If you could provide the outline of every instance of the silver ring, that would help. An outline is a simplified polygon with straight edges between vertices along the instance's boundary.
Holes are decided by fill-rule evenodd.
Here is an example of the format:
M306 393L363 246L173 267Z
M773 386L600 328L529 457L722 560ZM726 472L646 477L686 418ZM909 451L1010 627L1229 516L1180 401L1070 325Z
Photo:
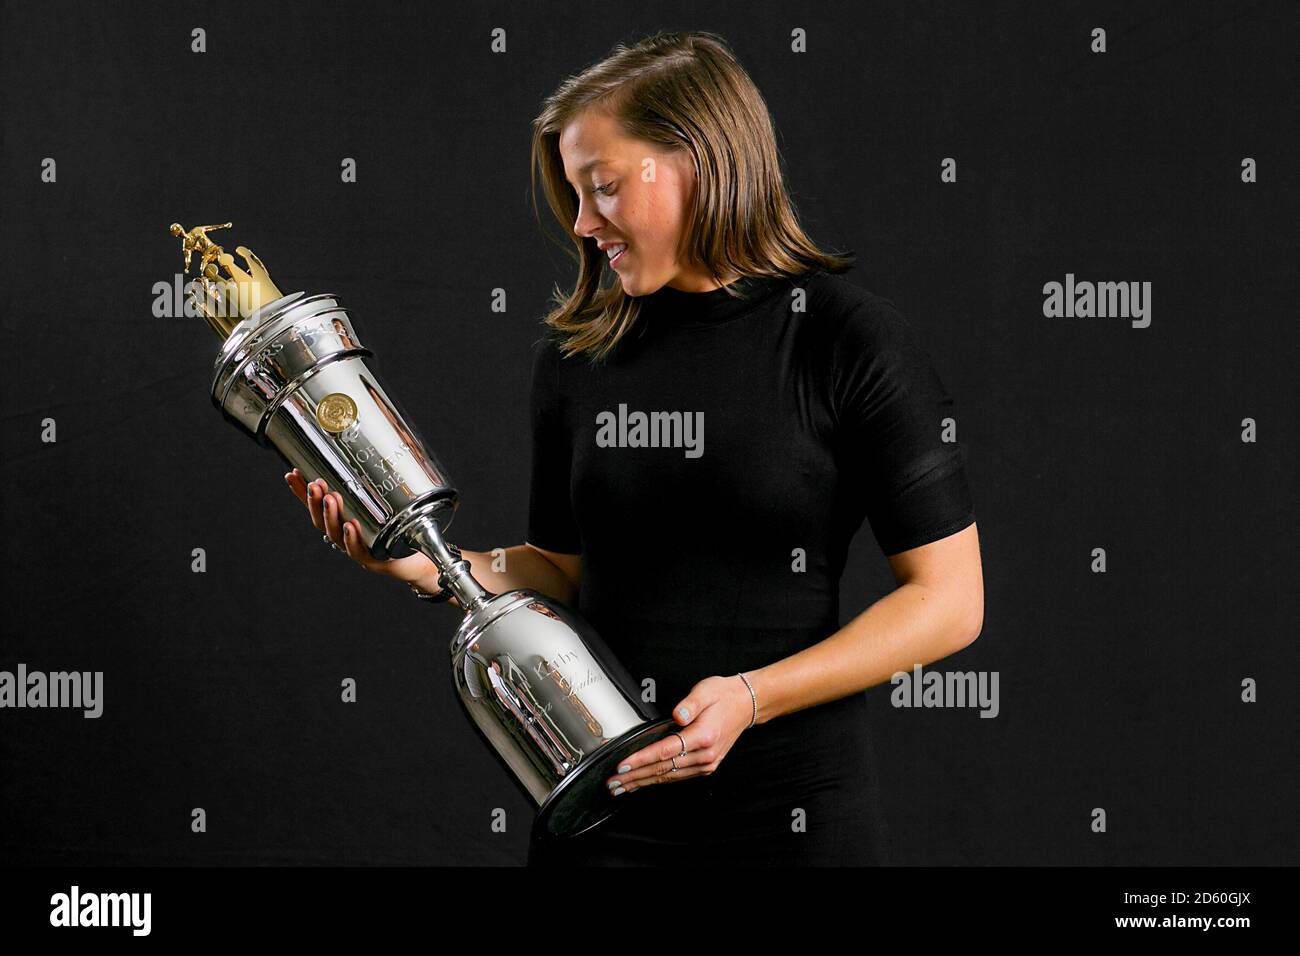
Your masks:
M668 773L677 772L679 768L676 767L675 762L676 756L669 758L672 763L672 766Z
M322 537L323 542L329 544L332 549L336 551L343 551L338 546L331 538L328 533L324 533Z
M673 732L672 736L673 735L678 736L682 744L682 748L680 753L676 756L684 756L688 753L685 743L684 739L678 732Z

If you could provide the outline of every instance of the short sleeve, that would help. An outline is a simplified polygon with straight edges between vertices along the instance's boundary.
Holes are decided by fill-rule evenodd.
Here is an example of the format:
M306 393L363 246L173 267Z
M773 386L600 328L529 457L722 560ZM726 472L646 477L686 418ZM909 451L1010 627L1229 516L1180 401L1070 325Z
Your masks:
M565 554L581 554L580 534L573 513L570 488L572 456L571 439L563 420L559 387L559 363L561 356L553 340L548 336L535 347L530 398L530 413L532 441L530 497L526 542L542 549Z
M851 493L863 495L864 511L883 554L889 556L927 544L964 529L974 521L973 504L966 473L964 451L956 441L944 441L944 420L953 416L953 401L909 321L885 299L874 297L851 310L832 345L832 399L836 420L836 447L849 474Z

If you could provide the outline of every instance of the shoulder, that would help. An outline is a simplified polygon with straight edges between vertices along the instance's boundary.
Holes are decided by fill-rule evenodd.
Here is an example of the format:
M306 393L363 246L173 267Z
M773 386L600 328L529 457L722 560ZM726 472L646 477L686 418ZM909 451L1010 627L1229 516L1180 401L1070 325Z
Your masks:
M591 359L582 352L566 353L565 348L566 340L565 335L543 324L530 344L532 389L535 395L547 396L551 400L566 401L566 397L580 392L591 385Z
M558 337L554 330L547 326L541 325L530 346L531 353L535 364L553 364L557 361L560 354Z
M530 347L531 361L531 387L534 397L552 400L559 394L561 382L561 353L558 338L550 328L544 328L533 341Z
M573 361L565 362L575 356L566 356L563 350L563 336L553 328L543 325L530 345L534 375L546 373L557 376L564 365L572 365Z
M893 301L857 284L841 275L820 272L795 281L794 285L805 290L805 312L817 338L831 346L839 356L845 357L868 352L892 351L906 348L915 343L914 330L910 322Z

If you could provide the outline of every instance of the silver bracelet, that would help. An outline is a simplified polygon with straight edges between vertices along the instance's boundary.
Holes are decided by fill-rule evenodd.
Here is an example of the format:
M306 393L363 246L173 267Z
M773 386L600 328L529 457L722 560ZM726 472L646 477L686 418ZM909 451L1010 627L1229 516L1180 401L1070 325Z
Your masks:
M753 715L749 724L746 729L753 727L756 723L757 713L756 695L753 687L749 680L744 673L737 674L745 683L750 693L753 706Z
M427 592L420 589L413 583L408 583L409 588L415 596L423 601L430 603L437 603L451 600L454 596L453 592L449 589L440 586L438 591L434 592Z

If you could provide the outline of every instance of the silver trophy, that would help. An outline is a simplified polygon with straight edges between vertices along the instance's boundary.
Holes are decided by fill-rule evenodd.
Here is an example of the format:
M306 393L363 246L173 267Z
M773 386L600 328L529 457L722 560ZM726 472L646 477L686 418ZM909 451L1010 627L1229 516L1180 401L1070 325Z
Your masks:
M458 495L444 467L430 451L366 363L372 353L361 345L348 315L333 295L280 294L259 258L241 245L246 271L206 235L227 223L185 229L173 223L171 233L181 238L186 273L193 253L200 256L197 281L189 286L193 307L224 341L215 362L211 397L224 416L261 445L272 447L309 482L321 477L344 498L343 518L359 522L362 540L376 559L399 558L420 551L439 568L438 587L451 592L466 613L450 645L453 684L467 715L538 809L532 832L542 838L574 836L601 823L617 810L604 784L624 758L665 735L674 723L638 697L637 684L587 622L561 604L529 588L493 594L475 580L460 552L445 536L458 504Z

